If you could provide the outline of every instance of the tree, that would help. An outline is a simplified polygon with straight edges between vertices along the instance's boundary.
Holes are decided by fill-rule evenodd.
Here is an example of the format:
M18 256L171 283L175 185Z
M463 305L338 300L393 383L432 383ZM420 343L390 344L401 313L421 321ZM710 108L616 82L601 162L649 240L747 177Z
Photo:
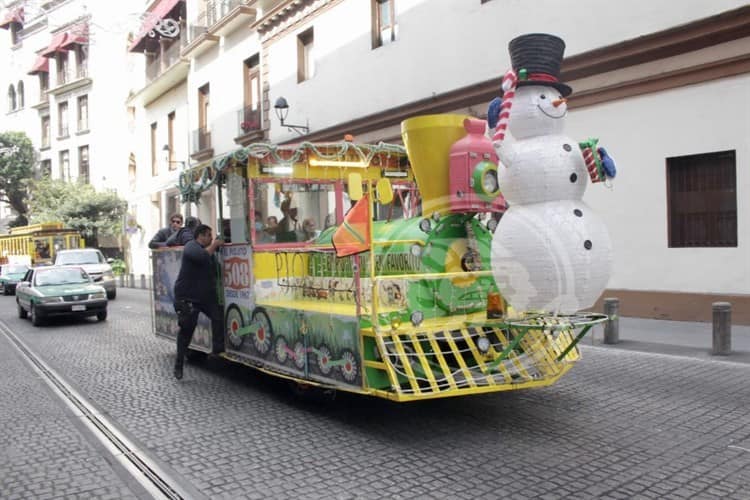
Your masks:
M36 162L36 152L30 139L22 132L2 132L0 136L0 201L9 204L18 215L16 219L10 223L11 227L26 225L28 212L27 198L28 199L27 185L33 174L33 168Z
M98 247L98 236L103 235L116 235L122 231L122 222L128 203L112 191L97 192L90 184L68 182L46 178L32 182L29 203L31 223L62 222L66 227L78 230L84 238L87 246Z

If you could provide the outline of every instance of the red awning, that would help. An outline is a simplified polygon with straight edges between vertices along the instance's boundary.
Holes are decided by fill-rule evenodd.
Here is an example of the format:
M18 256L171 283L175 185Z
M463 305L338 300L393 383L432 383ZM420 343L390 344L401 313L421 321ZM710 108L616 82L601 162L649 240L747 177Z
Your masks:
M34 64L31 69L28 73L30 75L35 75L39 73L49 73L49 60L45 57L41 56L37 56L37 58Z
M136 52L143 50L145 40L149 32L153 30L157 23L168 16L183 0L160 0L150 11L146 12L145 20L130 46L129 51Z
M0 23L0 28L4 29L8 29L11 23L24 24L24 7L20 7L15 9L7 11L3 19Z
M61 32L54 35L50 44L41 54L41 56L46 57L53 57L56 53L61 52L67 50L62 47L66 41L68 36L68 32Z
M67 37L60 47L61 49L68 50L75 44L86 45L88 44L89 29L87 24L80 24L70 28L67 32Z

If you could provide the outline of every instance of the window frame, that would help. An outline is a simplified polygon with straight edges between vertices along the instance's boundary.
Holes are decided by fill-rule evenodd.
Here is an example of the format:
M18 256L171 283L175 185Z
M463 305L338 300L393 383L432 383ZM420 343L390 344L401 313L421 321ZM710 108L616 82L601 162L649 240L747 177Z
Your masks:
M83 182L90 183L90 154L89 145L83 145L78 147L78 177L79 183L83 178ZM85 159L84 156L84 150L85 152Z
M737 159L736 150L721 151L666 158L665 164L666 180L667 242L669 248L736 248L738 244L737 175Z
M62 102L58 103L58 138L63 139L69 137L69 119L68 115L69 111L69 105L67 100Z
M314 75L315 70L314 57L314 28L312 26L297 35L297 82L300 83L311 79Z
M372 48L375 49L394 42L397 40L398 26L396 20L395 0L371 0L372 36ZM388 19L386 24L382 18L382 4L388 4ZM386 29L390 29L388 39L384 39L383 32Z

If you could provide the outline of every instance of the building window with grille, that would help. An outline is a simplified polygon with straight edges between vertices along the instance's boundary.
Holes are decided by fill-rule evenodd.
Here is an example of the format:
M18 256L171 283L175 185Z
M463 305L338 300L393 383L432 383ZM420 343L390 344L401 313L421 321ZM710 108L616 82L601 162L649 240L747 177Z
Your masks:
M738 242L737 229L736 162L736 154L734 150L686 156L667 158L668 225L669 247L673 248L688 247L736 247Z
M68 150L64 150L59 152L59 172L61 180L70 180L69 152Z
M55 57L56 58L57 72L57 86L67 83L68 79L68 52L58 52Z
M168 170L175 170L178 163L175 159L175 150L174 131L175 125L176 113L173 111L168 114L167 121L167 135L168 155L167 159L168 163Z
M298 83L308 80L314 75L314 54L313 50L314 46L314 35L313 28L310 28L297 36L298 59Z
M17 104L19 109L23 108L25 104L24 89L24 85L23 81L19 81L17 85Z
M40 163L40 176L44 178L45 177L50 177L52 169L51 160L47 159L46 160L42 160Z
M395 0L371 0L372 16L372 45L373 49L390 43L397 39L397 25L395 19Z
M14 112L17 108L17 101L16 92L14 86L11 84L8 89L8 112Z
M155 122L151 124L150 131L151 134L150 139L151 161L152 169L152 176L158 176L158 168L157 145L156 143L157 139L157 123Z
M76 44L74 49L75 53L76 65L76 76L79 78L84 78L88 76L88 46L86 45Z
M260 74L259 55L257 54L244 61L243 66L243 97L244 104L240 121L240 135L261 129L261 118L260 109L261 95Z
M63 102L58 104L58 122L59 126L58 135L59 138L66 138L69 136L68 113L68 102Z
M78 131L80 132L89 130L88 117L88 96L84 95L77 98L78 116Z
M50 116L46 115L41 117L41 149L46 149L50 148Z
M79 158L78 156L79 167L78 180L82 183L89 183L90 179L89 164L89 148L88 145L79 147Z

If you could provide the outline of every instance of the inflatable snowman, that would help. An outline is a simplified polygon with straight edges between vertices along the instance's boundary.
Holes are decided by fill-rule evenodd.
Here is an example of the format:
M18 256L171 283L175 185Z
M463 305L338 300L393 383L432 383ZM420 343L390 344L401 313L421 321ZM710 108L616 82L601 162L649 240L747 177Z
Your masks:
M594 183L614 176L614 163L594 141L581 145L563 133L567 108L566 99L572 89L558 79L565 44L560 38L545 34L528 34L514 39L508 44L513 68L503 80L504 93L492 142L501 162L498 173L501 190L509 205L493 236L491 254L493 276L506 301L518 312L529 311L569 314L592 306L607 285L611 267L611 244L604 221L581 200L590 177ZM506 126L513 140L505 140ZM608 168L602 168L603 159Z

